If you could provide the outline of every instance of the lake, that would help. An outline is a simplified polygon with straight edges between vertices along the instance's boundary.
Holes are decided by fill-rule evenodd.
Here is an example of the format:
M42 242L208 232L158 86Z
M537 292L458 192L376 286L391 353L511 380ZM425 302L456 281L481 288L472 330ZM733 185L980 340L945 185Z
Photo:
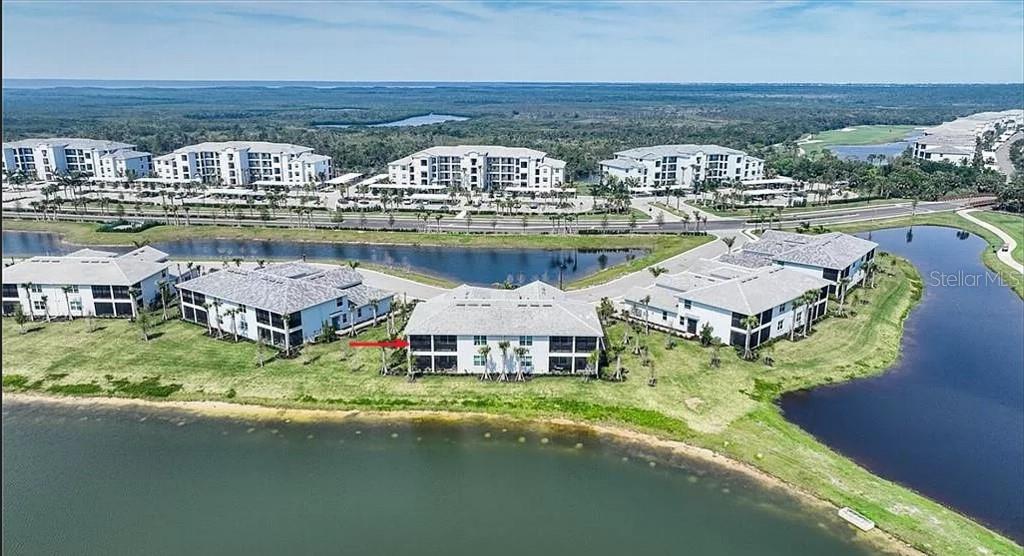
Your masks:
M619 556L634 554L766 555L825 554L840 556L870 554L869 548L852 541L852 529L831 515L817 515L783 494L694 461L662 458L638 448L614 444L580 432L520 428L492 423L447 424L425 421L378 423L363 421L308 423L205 418L161 409L77 407L5 400L3 407L3 554L251 554L470 555L577 554Z
M394 121L367 125L366 127L413 127L448 122L456 122L469 120L469 118L460 116L445 114L435 114L431 113L429 114L410 117ZM359 126L364 124L317 124L316 127L321 128L345 128Z
M489 285L506 281L521 283L539 279L558 286L560 274L565 284L646 254L644 249L597 250L565 249L556 250L509 248L483 248L307 242L206 239L185 239L151 243L153 247L168 253L174 258L201 261L222 261L239 257L246 260L294 260L305 256L307 260L335 261L356 260L410 270L475 285ZM2 235L2 253L7 257L65 254L83 247L62 242L56 233L4 231ZM93 247L123 253L132 247Z
M914 131L903 140L901 141L869 145L835 145L827 147L830 150L840 159L850 160L867 161L868 155L884 155L888 157L894 157L903 153L920 134L920 131Z
M922 301L907 320L901 358L885 375L786 395L781 403L786 417L875 473L898 482L969 515L1020 542L1024 541L1024 302L981 263L979 253L989 245L976 236L948 228L918 226L909 237L905 228L876 231L871 236L886 251L908 259L918 268L925 284Z

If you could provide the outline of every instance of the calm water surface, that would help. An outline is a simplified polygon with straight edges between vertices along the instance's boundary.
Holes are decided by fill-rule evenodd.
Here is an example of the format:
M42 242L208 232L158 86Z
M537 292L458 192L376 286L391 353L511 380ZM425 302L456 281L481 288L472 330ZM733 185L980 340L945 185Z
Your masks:
M501 428L496 425L412 423L386 425L354 422L310 424L196 418L190 414L138 409L91 409L5 401L3 445L3 554L267 554L472 555L577 554L619 556L636 554L763 555L824 554L841 556L870 553L851 541L851 529L828 515L814 515L783 495L687 462L667 462L626 447L608 445L587 434Z
M248 260L276 260L306 258L310 260L356 260L423 272L455 281L479 285L489 285L507 280L518 283L540 279L557 286L560 274L564 284L647 253L642 249L606 250L564 250L444 247L239 240L205 239L188 239L153 243L153 247L169 253L172 257L200 261L222 261L238 257ZM3 256L10 257L65 254L83 247L62 242L59 235L45 232L24 232L4 231L2 235ZM95 247L104 250L124 252L128 247L113 248Z
M460 116L444 114L432 114L416 116L394 121L368 125L367 127L413 127L448 122L456 122L469 120L469 118ZM356 126L360 124L321 124L316 126L322 128L346 128Z
M828 147L836 156L842 159L865 161L867 160L868 155L885 155L889 157L894 157L902 154L911 143L913 141L920 136L920 132L914 131L902 141L869 145L836 145Z
M925 285L922 301L907 320L900 361L884 375L784 396L782 404L786 417L880 475L895 480L982 521L1020 542L1024 541L1024 302L981 263L979 254L988 244L978 237L946 228L917 226L909 236L906 229L885 230L871 234L883 250L909 259L920 271Z

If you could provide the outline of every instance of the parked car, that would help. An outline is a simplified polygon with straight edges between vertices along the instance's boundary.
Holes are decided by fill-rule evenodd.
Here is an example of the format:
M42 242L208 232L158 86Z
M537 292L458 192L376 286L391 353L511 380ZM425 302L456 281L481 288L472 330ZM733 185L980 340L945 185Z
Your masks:
M1005 243L1004 243L1001 248L1000 251L1005 252L1009 252L1010 250L1009 244Z

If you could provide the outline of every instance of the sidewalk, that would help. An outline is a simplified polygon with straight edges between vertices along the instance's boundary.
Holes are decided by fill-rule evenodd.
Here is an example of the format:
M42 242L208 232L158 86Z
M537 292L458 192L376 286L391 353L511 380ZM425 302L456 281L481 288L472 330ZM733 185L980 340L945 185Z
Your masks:
M1011 236L1001 229L995 226L973 216L969 213L976 211L974 209L957 211L957 214L970 221L981 226L997 235L1009 248L1006 252L1001 249L997 252L998 259L1005 264L1019 273L1024 273L1024 266L1019 263L1012 258L1012 253L1017 245L1016 240Z

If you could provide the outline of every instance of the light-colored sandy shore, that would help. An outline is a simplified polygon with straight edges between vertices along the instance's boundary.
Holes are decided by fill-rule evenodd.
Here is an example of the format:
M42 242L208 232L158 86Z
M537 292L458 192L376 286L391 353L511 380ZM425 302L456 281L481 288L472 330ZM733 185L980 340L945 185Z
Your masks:
M286 408L214 401L156 401L122 398L100 397L71 397L3 392L2 402L41 403L82 408L126 408L168 410L204 417L244 419L260 421L323 422L340 422L357 419L384 421L406 421L425 420L441 422L474 421L550 426L568 430L590 432L605 440L638 445L669 455L712 465L730 473L734 473L755 481L762 486L783 491L814 511L835 515L838 507L751 465L725 456L712 450L620 427L593 424L560 418L536 419L521 419L484 413L416 410L374 411ZM925 554L877 527L869 533L855 531L857 539L889 553L903 555L921 555Z

